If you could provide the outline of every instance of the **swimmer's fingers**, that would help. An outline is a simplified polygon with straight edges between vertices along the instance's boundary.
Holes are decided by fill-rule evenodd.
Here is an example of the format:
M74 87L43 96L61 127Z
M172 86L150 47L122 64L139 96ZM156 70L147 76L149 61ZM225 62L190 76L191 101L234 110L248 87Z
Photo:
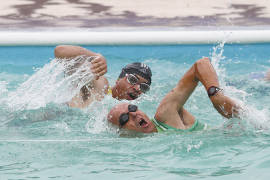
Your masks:
M96 80L100 79L98 78L104 75L107 71L106 70L102 70L104 71L99 71L101 72L97 73L94 74L95 80Z
M105 64L102 65L93 67L92 65L91 69L92 73L96 74L100 74L100 76L104 75L107 71L107 65L103 65ZM100 73L103 72L103 74Z
M103 76L107 71L107 65L106 60L102 55L98 55L96 59L95 57L95 59L91 61L91 71L94 73L99 73L104 71L104 72Z
M243 116L245 112L245 108L243 107L239 104L234 104L236 105L232 108L233 116L234 117L241 119Z
M95 75L97 81L99 77L104 75L104 74L108 71L104 70L100 72L95 74Z
M92 66L93 66L107 65L106 59L100 54L98 54L95 59L94 58L91 62Z

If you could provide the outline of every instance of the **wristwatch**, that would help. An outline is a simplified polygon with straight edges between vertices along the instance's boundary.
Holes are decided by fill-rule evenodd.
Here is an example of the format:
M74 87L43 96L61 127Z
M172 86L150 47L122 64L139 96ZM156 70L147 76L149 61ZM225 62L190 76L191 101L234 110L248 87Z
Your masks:
M223 89L221 89L218 87L212 86L208 88L207 92L209 97L213 96L218 92L222 90Z

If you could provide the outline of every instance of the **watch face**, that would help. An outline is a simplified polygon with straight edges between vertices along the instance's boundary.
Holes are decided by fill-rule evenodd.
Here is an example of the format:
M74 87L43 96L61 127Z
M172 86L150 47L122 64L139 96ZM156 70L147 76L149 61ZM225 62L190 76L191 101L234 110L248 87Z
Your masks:
M207 92L208 92L208 95L209 97L215 95L216 93L217 91L218 93L219 88L215 87L213 87L213 86L209 88Z
M215 87L211 87L209 90L209 94L213 95L216 91L216 88Z

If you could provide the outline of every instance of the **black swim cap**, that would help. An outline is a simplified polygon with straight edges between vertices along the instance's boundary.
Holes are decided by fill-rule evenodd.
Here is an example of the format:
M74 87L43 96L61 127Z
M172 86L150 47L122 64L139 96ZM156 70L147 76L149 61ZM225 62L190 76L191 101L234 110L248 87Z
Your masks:
M150 67L143 63L137 62L133 63L127 65L123 68L121 74L120 72L119 78L121 78L125 76L127 74L136 74L142 77L148 81L147 84L150 85L151 85L151 77L152 75Z

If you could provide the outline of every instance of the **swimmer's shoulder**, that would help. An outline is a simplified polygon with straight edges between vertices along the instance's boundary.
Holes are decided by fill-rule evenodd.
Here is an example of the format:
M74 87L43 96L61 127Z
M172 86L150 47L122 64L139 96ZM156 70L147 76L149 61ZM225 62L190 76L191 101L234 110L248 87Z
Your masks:
M270 81L270 71L269 69L265 76L265 80L268 81Z
M106 77L105 76L101 76L100 78L99 76L99 79L94 81L94 87L96 91L97 92L103 94L107 94L109 86L109 83Z

